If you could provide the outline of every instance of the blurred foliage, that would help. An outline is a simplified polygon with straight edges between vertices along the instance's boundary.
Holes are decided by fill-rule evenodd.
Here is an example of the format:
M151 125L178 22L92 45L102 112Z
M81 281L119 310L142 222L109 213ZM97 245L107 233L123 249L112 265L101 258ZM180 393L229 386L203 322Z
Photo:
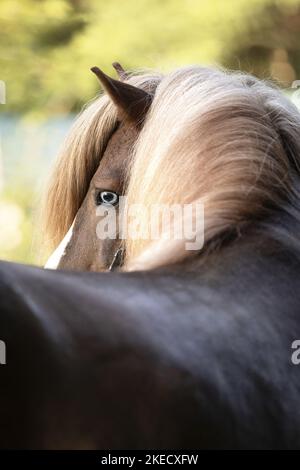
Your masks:
M34 217L35 211L34 207L35 195L33 190L20 184L13 187L3 193L0 198L0 259L8 259L12 261L21 261L25 263L39 262L40 254L34 248L33 244L34 230Z
M72 114L77 111L99 91L98 80L88 71L91 66L98 65L112 75L111 62L120 61L125 68L148 68L157 67L163 70L189 63L220 64L231 68L249 71L259 76L276 79L286 87L294 80L300 77L300 0L83 0L0 0L0 79L7 83L7 104L0 109L4 112L16 114L27 122L51 116ZM28 262L38 260L32 247L32 234L34 226L33 205L36 188L25 179L21 179L17 161L13 160L18 177L4 181L4 189L0 195L0 257ZM42 176L39 162L32 166L32 174L39 182ZM32 137L32 154L40 150ZM3 160L8 162L10 158L9 149ZM49 147L53 135L51 130L48 137ZM19 159L20 168L28 160ZM21 156L24 142L19 142ZM1 157L0 153L0 186L1 182Z
M300 17L299 0L123 0L7 0L0 0L0 57L1 79L6 81L8 89L9 109L13 111L43 114L77 111L83 103L90 99L98 91L98 83L89 73L89 67L99 65L112 74L110 63L117 60L128 68L161 67L166 68L187 63L207 63L216 62L235 68L250 70L261 76L273 75L280 80L288 82L300 73L299 44Z

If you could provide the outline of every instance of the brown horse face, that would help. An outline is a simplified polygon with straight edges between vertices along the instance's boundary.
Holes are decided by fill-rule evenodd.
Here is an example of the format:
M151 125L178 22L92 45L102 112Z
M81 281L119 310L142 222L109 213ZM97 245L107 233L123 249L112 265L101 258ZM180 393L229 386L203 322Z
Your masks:
M72 226L66 238L58 249L61 253L58 258L57 268L64 269L96 271L101 271L109 269L115 254L120 245L117 231L115 239L101 239L97 227L102 218L99 214L98 210L101 205L109 210L113 207L116 211L118 217L118 210L119 197L124 194L125 173L129 160L132 147L138 136L138 131L136 127L122 122L119 127L112 136L108 144L99 166L91 181L90 186L82 205L79 210Z
M102 157L99 166L90 183L90 187L70 229L64 239L47 262L46 268L97 271L108 270L120 245L118 230L114 237L102 237L97 228L104 216L103 211L99 218L99 208L104 205L103 209L116 210L118 215L118 207L119 197L124 194L125 177L132 149L140 130L152 100L151 96L144 90L123 82L108 77L96 67L91 70L96 74L106 92L116 106L120 124L112 136ZM121 68L121 81L125 77ZM116 68L120 75L119 64Z

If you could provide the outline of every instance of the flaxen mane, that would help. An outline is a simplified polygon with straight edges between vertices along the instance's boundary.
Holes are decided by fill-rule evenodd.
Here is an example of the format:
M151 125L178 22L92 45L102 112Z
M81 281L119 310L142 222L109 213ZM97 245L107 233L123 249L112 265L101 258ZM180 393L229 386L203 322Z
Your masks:
M216 69L191 66L178 69L168 75L148 74L129 77L129 83L144 88L156 89L154 99L136 144L131 166L128 170L128 204L137 203L149 208L152 204L178 204L202 202L205 208L205 247L212 240L246 223L252 223L278 210L282 210L296 196L295 179L299 177L300 135L300 116L298 111L278 89L251 76L238 73L229 73ZM108 97L102 96L85 109L75 123L51 178L44 209L46 233L53 247L58 244L70 226L85 196L91 179L98 165L108 140L116 126L116 112ZM147 269L183 259L192 253L185 250L185 240L162 240L155 243L150 240L134 240L129 237L125 242L125 269ZM146 228L149 223L146 211L140 210L139 218L140 226Z
M106 95L102 95L83 110L75 122L58 157L49 180L48 186L43 199L41 213L43 230L44 244L49 251L53 250L60 242L70 227L77 212L81 205L86 194L91 180L98 166L108 141L116 127L117 121L117 115L115 107ZM127 76L127 82L150 91L154 90L160 78L159 74L146 73L137 75Z
M278 89L248 75L194 66L174 71L165 77L158 86L147 120L138 140L129 179L128 192L128 206L136 202L147 208L154 204L195 203L199 201L203 203L205 212L204 227L205 248L210 241L245 224L266 217L274 211L284 209L288 200L291 204L296 192L295 177L299 177L300 147L300 116L298 111ZM125 241L127 269L146 269L175 262L193 254L185 249L185 240L162 240L154 243L149 240L133 240L129 238ZM149 221L142 209L139 215L140 226L146 228Z

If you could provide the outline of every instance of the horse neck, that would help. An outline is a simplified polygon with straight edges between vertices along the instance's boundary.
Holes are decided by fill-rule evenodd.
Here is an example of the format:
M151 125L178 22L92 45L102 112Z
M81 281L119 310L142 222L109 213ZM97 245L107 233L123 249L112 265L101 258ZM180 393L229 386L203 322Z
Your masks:
M249 270L255 263L259 264L259 260L267 260L271 255L276 265L276 260L285 261L288 265L293 258L296 262L300 261L300 240L299 236L300 230L300 205L297 200L295 203L289 203L281 210L260 221L242 225L231 229L212 240L200 251L193 256L189 257L182 261L157 270L175 273L186 273L190 272L196 275L217 278L223 269L235 270L234 265L239 266L245 265L245 270Z

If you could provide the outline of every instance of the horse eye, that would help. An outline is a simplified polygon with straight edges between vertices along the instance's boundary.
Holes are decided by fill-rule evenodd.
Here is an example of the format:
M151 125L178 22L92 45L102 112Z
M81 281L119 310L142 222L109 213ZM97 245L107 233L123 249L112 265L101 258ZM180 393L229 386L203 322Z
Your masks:
M119 200L119 196L117 193L110 191L101 191L97 193L96 198L96 205L110 205L115 206L118 204Z

